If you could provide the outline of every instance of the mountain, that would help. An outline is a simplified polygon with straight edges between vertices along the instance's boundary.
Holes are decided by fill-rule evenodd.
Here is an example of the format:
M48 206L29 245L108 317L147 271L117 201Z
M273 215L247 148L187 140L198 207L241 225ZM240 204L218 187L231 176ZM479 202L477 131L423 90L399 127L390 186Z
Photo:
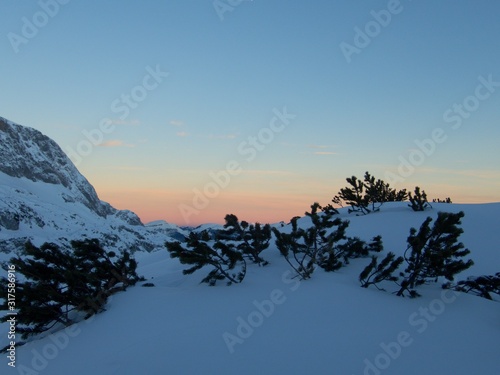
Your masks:
M47 241L67 245L72 240L88 238L99 238L105 247L121 248L136 251L140 250L149 251L164 247L164 242L173 238L181 239L187 231L166 222L157 222L145 226L136 214L127 210L117 210L108 203L101 201L92 185L77 169L56 142L35 129L19 125L0 117L0 252L9 253L23 246L26 241L30 240L38 245Z

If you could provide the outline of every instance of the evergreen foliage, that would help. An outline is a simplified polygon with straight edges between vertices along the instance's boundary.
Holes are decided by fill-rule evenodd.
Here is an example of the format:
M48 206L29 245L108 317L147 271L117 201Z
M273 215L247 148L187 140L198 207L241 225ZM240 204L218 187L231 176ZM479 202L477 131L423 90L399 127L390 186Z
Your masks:
M427 196L425 192L425 191L420 192L420 188L417 186L414 191L414 196L410 192L408 195L410 203L408 206L412 208L414 212L415 211L424 211L426 208L431 207L427 200Z
M415 228L411 228L410 235L407 240L408 246L403 255L407 265L405 271L400 275L405 278L402 281L397 295L402 296L407 293L412 297L420 296L414 288L430 281L436 282L439 277L444 277L448 280L452 281L455 275L473 265L473 261L469 259L466 263L461 258L470 253L458 239L463 232L459 226L464 213L449 213L439 212L438 217L431 229L430 225L432 218L428 217L421 226L418 232Z
M303 280L310 278L314 270L313 265L314 265L313 260L309 254L306 246L300 242L304 231L302 229L298 228L297 221L300 217L295 217L291 219L292 230L291 233L283 233L275 228L272 229L276 237L276 245L281 254L292 268Z
M390 189L389 193L388 194L387 202L401 202L406 200L409 194L406 190L407 189L398 190L394 189Z
M383 290L385 289L380 288L377 284L383 281L387 281L398 282L398 276L395 276L394 273L399 267L404 260L404 257L398 257L396 258L394 253L389 252L379 265L377 256L372 256L370 264L363 270L359 276L359 278L362 287L366 288L371 285L374 285L378 289Z
M210 239L208 232L204 231L200 233L191 232L185 246L178 241L172 242L167 242L166 246L171 258L178 258L181 264L191 265L190 268L183 270L183 275L191 274L200 269L206 266L211 266L212 270L207 275L201 282L214 286L218 280L223 280L227 279L227 285L234 283L241 283L246 275L246 262L242 252L231 243L219 240L215 241Z
M452 202L451 198L449 197L448 197L444 199L435 198L433 199L433 203L447 203L451 204Z
M78 285L75 279L75 292L80 293L91 297L86 305L81 305L81 309L85 309L91 314L97 312L91 301L95 300L105 289L107 295L113 294L114 292L124 290L130 285L134 285L141 278L136 274L137 262L126 251L119 259L114 251L107 252L101 247L98 240L71 241L73 252L72 256L76 259L78 274L86 274L85 280L80 279L80 284Z
M323 212L324 212L330 215L335 215L339 214L339 212L332 204L328 204L322 208ZM338 196L333 197L332 200L333 203L340 207L343 207L342 199L337 195Z
M16 287L16 306L18 310L17 319L18 323L17 330L23 338L46 331L59 324L66 326L73 324L82 313L87 318L96 313L103 311L109 296L118 290L123 290L128 286L134 284L141 279L136 272L137 263L126 251L120 258L113 252L106 252L100 245L98 240L72 241L73 253L52 243L45 243L39 248L28 242L20 256L11 259L10 263L15 266L16 272L24 277L25 281L18 280ZM0 281L0 287L3 294L6 290L7 280L3 277ZM0 309L7 309L7 303L4 302ZM0 321L6 321L7 317L3 317Z
M359 212L363 214L367 214L370 213L369 204L369 199L368 195L364 193L365 186L362 181L355 176L350 177L345 179L351 186L349 187L341 188L339 192L338 197L344 201L352 207L347 211L350 213L355 212Z
M226 223L223 227L227 229L223 237L228 237L238 242L237 249L241 251L243 255L255 263L264 266L269 263L260 256L261 252L268 248L271 237L271 228L269 224L261 225L259 222L254 225L244 221L239 222L237 217L232 214L228 214L225 218Z
M345 179L350 186L340 189L338 195L333 198L331 202L338 204L343 201L350 206L348 212L351 213L353 212L365 215L374 212L379 211L380 207L386 202L395 201L404 201L408 195L405 189L398 191L390 187L389 184L380 179L376 179L366 171L363 181L354 176ZM334 208L330 205L326 207Z
M377 253L383 250L382 236L375 236L368 244L364 241L356 237L348 237L345 242L338 245L339 251L338 253L341 254L344 264L349 264L349 259L360 258L368 257L370 253L376 252Z
M291 233L282 233L274 227L273 231L276 237L276 244L281 254L301 279L309 279L318 265L328 272L337 270L348 263L348 259L365 256L371 251L380 251L380 237L375 238L369 246L358 238L348 238L345 233L349 223L338 218L333 219L333 214L324 211L320 213L321 207L317 202L311 206L311 212L306 212L306 216L310 218L313 225L306 229L299 228L297 224L298 216L291 220L292 229Z
M466 279L468 280L459 281L454 287L455 290L476 295L490 300L494 300L491 294L495 294L500 297L500 271L494 275L486 275L475 277L470 277Z

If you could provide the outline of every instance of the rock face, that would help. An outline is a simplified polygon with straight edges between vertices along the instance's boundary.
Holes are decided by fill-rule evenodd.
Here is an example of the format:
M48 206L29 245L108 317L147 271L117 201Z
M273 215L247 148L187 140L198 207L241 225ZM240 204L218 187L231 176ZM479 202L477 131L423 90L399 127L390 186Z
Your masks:
M101 217L105 217L112 212L111 207L100 201L93 186L79 172L57 143L37 130L19 125L0 117L0 171L12 177L26 178L32 181L39 181L51 184L61 185L71 192L71 198L82 203Z
M188 231L171 224L158 225L158 221L152 226L144 225L136 214L127 210L117 210L107 203L100 200L93 186L80 173L58 144L37 130L19 125L0 117L0 253L9 253L19 249L28 239L38 245L44 242L52 242L68 245L71 240L78 240L86 238L98 238L106 246L116 249L125 249L134 251L164 249L164 241L184 238Z

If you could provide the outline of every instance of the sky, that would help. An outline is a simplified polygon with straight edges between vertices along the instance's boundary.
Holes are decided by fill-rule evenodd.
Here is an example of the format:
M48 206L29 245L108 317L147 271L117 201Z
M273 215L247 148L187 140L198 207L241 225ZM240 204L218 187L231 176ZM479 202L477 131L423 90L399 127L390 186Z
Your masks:
M46 0L34 1L0 0L0 115L19 124L34 127L56 141L95 188L100 198L117 208L134 210L145 223L161 219L184 226L211 222L222 223L229 212L249 222L282 222L305 212L314 201L326 205L353 174L361 178L366 171L398 188L422 187L431 199L451 197L454 202L468 203L500 201L499 105L500 87L499 2L495 0L473 1L392 0L388 1L222 0L121 1Z

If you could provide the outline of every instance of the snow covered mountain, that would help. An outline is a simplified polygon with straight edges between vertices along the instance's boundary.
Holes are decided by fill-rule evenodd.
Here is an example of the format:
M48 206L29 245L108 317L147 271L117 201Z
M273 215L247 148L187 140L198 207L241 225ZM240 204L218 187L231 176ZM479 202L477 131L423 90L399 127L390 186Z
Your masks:
M186 231L174 225L163 222L157 222L145 226L136 214L127 210L117 210L107 203L100 200L94 188L77 169L56 142L32 128L19 125L0 117L0 252L9 253L23 245L28 239L39 245L46 241L67 244L70 240L88 238L99 238L105 246L135 251L140 250L152 251L156 248L164 248L164 243L167 239L180 238Z

